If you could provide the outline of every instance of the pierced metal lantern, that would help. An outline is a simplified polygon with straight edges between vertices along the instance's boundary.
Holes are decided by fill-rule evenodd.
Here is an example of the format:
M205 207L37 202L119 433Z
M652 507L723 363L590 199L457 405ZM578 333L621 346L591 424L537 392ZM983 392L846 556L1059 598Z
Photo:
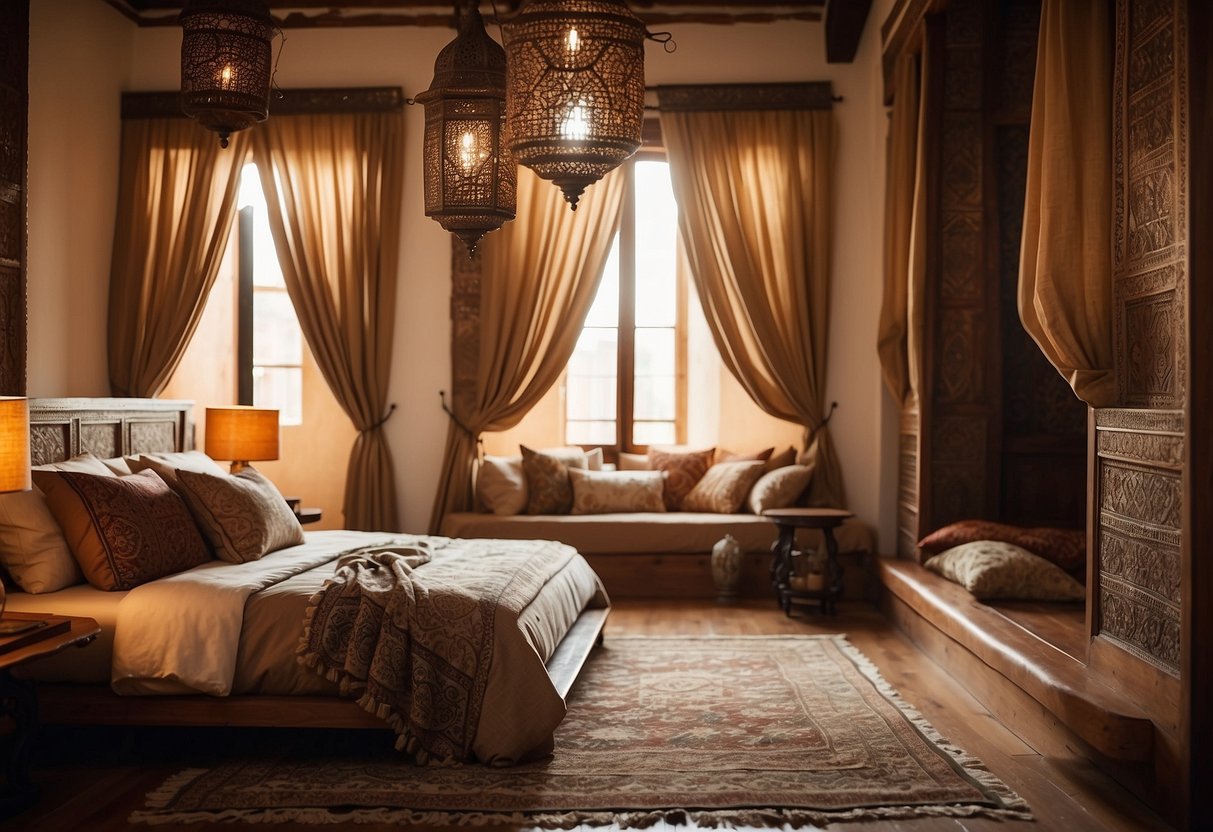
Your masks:
M460 13L458 36L437 55L432 85L415 99L425 107L425 124L423 169L425 213L462 239L472 254L481 238L515 216L516 194L516 165L504 141L506 84L506 58L504 50L487 34L476 1L469 0Z
M227 148L230 134L265 120L268 116L274 24L265 0L188 0L179 17L183 32L181 55L181 99L183 112L219 135L221 146Z
M511 149L517 161L559 186L574 210L584 189L631 156L640 146L644 107L644 26L623 0L529 0L505 27L505 44L510 72L507 96L507 119Z

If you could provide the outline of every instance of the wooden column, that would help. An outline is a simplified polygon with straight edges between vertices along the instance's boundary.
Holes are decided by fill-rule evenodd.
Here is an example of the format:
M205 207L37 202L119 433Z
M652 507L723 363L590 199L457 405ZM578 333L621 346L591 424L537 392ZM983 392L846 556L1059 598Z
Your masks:
M28 0L7 0L0 4L0 395L24 395L26 391L26 277L27 225L26 214L28 106Z

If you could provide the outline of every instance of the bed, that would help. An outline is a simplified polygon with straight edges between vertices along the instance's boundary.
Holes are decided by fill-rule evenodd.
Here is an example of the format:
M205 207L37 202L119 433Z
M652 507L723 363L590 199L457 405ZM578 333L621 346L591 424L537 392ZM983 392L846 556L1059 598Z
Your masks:
M483 687L483 709L467 716L474 760L507 764L545 750L563 713L563 700L602 630L609 607L599 579L576 551L555 542L464 540L350 531L307 532L304 542L240 565L215 561L123 591L102 591L84 583L44 594L11 593L8 610L87 616L98 620L103 632L94 645L30 666L39 686L39 706L44 723L386 728L385 722L340 693L340 678L303 667L295 655L304 634L319 625L318 592L335 573L338 555L365 559L385 550L424 554L416 579L476 582L483 597L470 604L486 647L478 667L460 665L443 639L418 628L407 668L418 679L417 656L440 656L431 663L446 670L441 685ZM33 465L55 463L86 452L102 458L191 450L193 445L192 402L140 399L44 399L31 401L31 444ZM514 561L528 565L515 576L505 573Z

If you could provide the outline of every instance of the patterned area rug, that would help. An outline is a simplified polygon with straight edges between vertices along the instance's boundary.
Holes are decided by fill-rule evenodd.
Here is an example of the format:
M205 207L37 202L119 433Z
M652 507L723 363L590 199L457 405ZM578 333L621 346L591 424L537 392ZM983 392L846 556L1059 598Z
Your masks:
M477 766L419 767L393 757L298 758L236 762L180 773L149 796L146 810L132 814L131 821L169 823L216 820L457 824L512 823L554 826L607 823L641 827L659 820L759 825L924 817L1031 818L1023 801L978 762L944 740L883 681L874 666L841 635L706 638L660 637L611 638L591 657L569 700L567 717L558 730L552 758L505 770Z

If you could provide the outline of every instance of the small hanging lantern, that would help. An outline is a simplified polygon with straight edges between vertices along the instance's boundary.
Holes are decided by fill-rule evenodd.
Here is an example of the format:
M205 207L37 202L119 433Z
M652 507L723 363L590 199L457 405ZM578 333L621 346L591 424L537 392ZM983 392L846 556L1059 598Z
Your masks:
M265 0L188 0L179 17L183 32L181 55L181 99L183 112L208 129L218 133L222 147L228 147L230 134L265 120L268 116L274 24Z
M515 217L516 165L504 141L506 84L506 58L504 50L486 32L476 0L464 0L456 38L441 50L436 59L434 78L429 89L415 97L425 107L425 125L423 165L425 213L462 239L472 254L480 238Z
M505 44L510 71L507 95L507 119L511 150L516 160L560 187L574 210L584 189L631 156L640 146L644 107L644 25L623 0L528 0L505 28Z

